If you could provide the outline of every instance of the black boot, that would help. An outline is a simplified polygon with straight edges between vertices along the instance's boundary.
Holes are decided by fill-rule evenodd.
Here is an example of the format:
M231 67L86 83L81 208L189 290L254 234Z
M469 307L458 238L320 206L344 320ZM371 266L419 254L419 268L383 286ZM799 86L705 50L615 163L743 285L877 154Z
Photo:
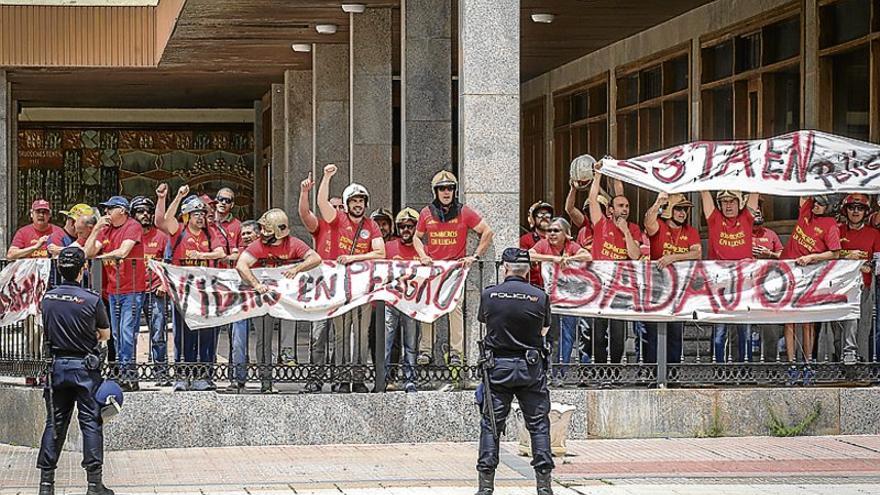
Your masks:
M552 481L551 476L551 470L541 471L536 470L537 495L553 495L551 484Z
M87 477L88 487L86 495L114 495L114 491L104 486L102 480L102 469L99 469L91 471L87 471Z
M475 495L493 495L494 491L494 479L495 471L478 471L479 475L478 483L479 482L478 490Z
M54 495L54 487L55 471L53 470L46 469L41 471L40 483L39 490L39 495Z

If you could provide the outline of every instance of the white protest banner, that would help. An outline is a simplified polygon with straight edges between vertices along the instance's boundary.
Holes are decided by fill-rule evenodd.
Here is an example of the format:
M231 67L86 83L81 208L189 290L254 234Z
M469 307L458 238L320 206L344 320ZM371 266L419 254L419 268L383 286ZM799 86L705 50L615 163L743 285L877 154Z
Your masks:
M801 196L839 192L859 192L874 194L880 189L880 146L865 142L816 131L799 131L767 139L746 141L698 141L626 160L603 159L601 173L650 190L677 193L727 189L788 196Z
M21 259L13 262L0 271L0 326L11 325L30 315L36 315L39 310L40 303L46 291L52 262L48 259Z
M674 263L661 270L655 262L637 261L596 261L567 266L543 262L543 276L554 313L647 321L692 321L734 323L776 323L832 321L858 318L862 278L860 269L864 262L859 260L837 260L801 267L790 261L764 260L742 260L738 261L691 261Z
M468 271L461 263L438 261L429 266L409 261L378 260L341 265L334 262L325 262L317 267L292 279L285 278L282 274L287 268L266 268L253 270L255 276L270 289L266 294L259 294L242 282L236 270L195 267L183 267L150 260L150 267L159 277L177 308L183 313L189 327L195 329L221 325L244 319L268 314L282 319L316 321L343 314L359 306L375 301L384 301L404 314L424 322L431 322L452 311L461 300Z

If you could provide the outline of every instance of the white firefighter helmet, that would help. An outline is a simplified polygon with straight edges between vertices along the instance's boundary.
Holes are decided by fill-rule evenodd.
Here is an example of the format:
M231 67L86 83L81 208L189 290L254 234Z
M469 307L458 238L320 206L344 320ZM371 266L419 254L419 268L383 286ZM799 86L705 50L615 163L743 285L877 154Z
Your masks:
M402 210L396 215L395 224L399 224L406 221L411 221L417 223L420 214L411 208L407 207Z
M352 197L359 196L363 196L367 205L369 204L369 193L365 187L357 183L351 183L344 189L342 197L343 203L347 209L349 201Z

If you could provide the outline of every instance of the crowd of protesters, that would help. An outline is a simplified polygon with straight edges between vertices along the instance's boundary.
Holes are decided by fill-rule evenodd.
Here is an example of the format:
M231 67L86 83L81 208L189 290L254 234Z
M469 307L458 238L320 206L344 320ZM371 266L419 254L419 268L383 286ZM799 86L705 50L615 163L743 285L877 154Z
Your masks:
M50 224L52 206L45 200L34 201L30 212L32 223L18 230L7 253L7 259L55 257L64 246L75 245L101 264L100 289L110 311L113 351L126 390L138 390L136 343L142 314L149 328L150 356L158 386L172 386L174 391L215 389L213 368L220 332L228 332L230 340L230 392L242 392L248 379L249 339L253 336L262 393L274 393L271 364L277 361L280 350L273 354L272 337L281 322L269 316L240 321L222 327L191 330L165 293L157 277L149 272L145 260L160 259L182 266L212 266L238 269L242 281L261 293L269 290L253 275L252 268L287 266L284 276L291 278L327 260L343 264L376 259L412 260L427 264L435 260L458 260L469 267L489 249L494 233L478 212L459 201L457 178L449 171L439 171L432 180L433 201L419 211L405 206L397 214L379 207L369 214L370 194L360 183L347 184L341 197L332 197L329 189L338 167L326 165L316 193L316 211L311 210L310 196L316 184L310 175L301 182L298 216L311 237L307 242L292 235L286 211L274 207L256 220L241 220L234 217L235 193L225 187L212 196L191 194L189 186L181 186L171 199L167 184L160 184L153 198L114 196L95 208L80 203L63 212L64 228ZM535 262L529 282L542 286L539 262L576 263L594 260L654 260L660 266L704 258L703 241L707 246L706 260L789 259L801 266L837 258L865 260L860 320L828 323L822 344L826 352L845 363L872 360L879 343L873 328L874 292L873 258L880 250L880 215L871 215L871 201L865 194L850 194L841 200L833 195L802 198L798 220L785 246L774 231L764 227L760 195L735 191L701 192L701 208L708 228L705 240L691 224L692 202L683 195L660 193L645 213L643 226L630 222L630 204L619 181L608 181L613 195L602 189L601 163L590 181L573 181L564 207L568 218L557 216L549 203L538 201L528 211L529 230L519 241ZM405 392L416 392L416 366L439 365L454 367L464 365L464 316L460 305L448 315L448 345L436 350L434 324L421 323L389 306L382 322L377 322L374 308L365 306L311 325L310 360L314 365L400 364ZM625 342L631 324L640 360L656 362L658 324L556 315L550 336L554 362L613 363L625 360ZM713 360L751 361L757 326L717 324L713 330ZM806 368L792 367L793 373L802 373L817 356L819 336L811 323L784 326L785 356L790 363L806 363ZM363 377L352 372L311 377L304 391L320 392L328 383L335 392L369 392ZM666 355L670 363L681 361L684 324L669 322ZM201 363L189 373L169 373L167 326L173 327L173 358L176 363ZM467 253L467 237L472 230L480 239L473 253ZM384 326L385 346L376 350L373 335ZM582 209L575 204L578 189L590 191Z

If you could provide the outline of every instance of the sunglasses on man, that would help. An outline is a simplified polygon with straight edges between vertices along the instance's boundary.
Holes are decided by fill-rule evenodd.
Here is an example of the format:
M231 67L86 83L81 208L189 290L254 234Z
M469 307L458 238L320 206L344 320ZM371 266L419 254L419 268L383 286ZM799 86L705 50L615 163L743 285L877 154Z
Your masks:
M226 204L232 204L234 201L234 199L229 197L221 197L219 196L215 198L216 202Z
M846 206L846 209L854 211L861 211L865 212L870 210L869 206L858 204L851 204Z
M455 191L455 186L449 185L442 185L437 187L438 190L442 192L448 192Z

